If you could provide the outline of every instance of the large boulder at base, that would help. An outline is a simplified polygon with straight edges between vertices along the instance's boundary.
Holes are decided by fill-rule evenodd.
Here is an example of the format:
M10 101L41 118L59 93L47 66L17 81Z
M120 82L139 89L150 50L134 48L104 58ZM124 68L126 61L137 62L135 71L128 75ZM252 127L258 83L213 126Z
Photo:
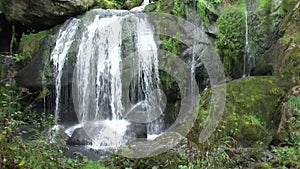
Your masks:
M129 126L127 126L126 136L130 137L131 138L147 138L147 128L145 123L136 123L132 122Z
M221 119L214 118L214 114L210 114L211 104L211 89L205 91L201 94L201 98L195 111L198 117L191 131L189 132L188 137L192 141L198 143L202 132L208 130L206 129L219 120L218 124L215 130L214 129L212 134L207 141L213 144L221 140L229 137L235 139L242 147L267 147L271 142L278 126L280 119L280 112L277 111L280 105L280 101L284 90L277 86L277 80L273 77L250 77L230 82L226 86L226 99L225 110ZM215 90L219 89L217 86Z
M36 30L41 30L53 27L53 26L63 22L70 17L76 15L81 14L86 11L95 4L95 0L3 0L2 5L3 11L9 21Z
M67 140L67 144L70 145L90 145L92 144L92 140L90 138L84 130L83 128L79 128L75 129L71 137Z

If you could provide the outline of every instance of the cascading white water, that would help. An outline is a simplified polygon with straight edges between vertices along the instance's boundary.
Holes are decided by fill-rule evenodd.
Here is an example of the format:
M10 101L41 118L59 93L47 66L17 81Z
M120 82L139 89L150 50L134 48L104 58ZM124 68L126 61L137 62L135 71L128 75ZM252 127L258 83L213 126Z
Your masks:
M159 80L157 49L153 31L150 23L146 17L138 17L127 12L119 11L92 10L91 14L100 13L85 18L75 19L71 19L62 26L58 34L56 45L51 54L51 58L54 64L55 72L55 89L56 95L55 104L55 114L56 124L59 121L61 88L61 80L65 63L67 59L68 53L75 39L77 46L73 49L78 49L76 59L76 64L73 76L73 82L72 86L74 106L80 123L66 130L69 137L76 128L83 127L93 141L93 145L97 148L106 147L116 147L125 143L127 138L123 138L127 131L127 126L136 121L126 116L126 111L133 110L141 106L145 108L144 112L148 115L145 121L138 121L138 123L147 123L148 134L160 134L163 128L163 117L162 119L163 109L156 110L160 101ZM135 85L134 89L138 89L136 98L138 102L133 103L129 107L122 102L123 96L122 80L123 60L124 58L122 50L122 36L126 31L123 26L128 18L134 22L135 27L129 27L134 30L134 40L133 44L135 51L131 51L136 55L131 62L137 61L131 66L131 70L138 76L138 82L133 84ZM54 130L58 130L61 126L57 126ZM134 79L126 79L130 81Z
M97 14L92 23L86 26L86 33L84 31L77 56L77 62L76 66L77 70L76 74L79 81L77 83L77 88L80 106L78 108L80 122L83 123L94 120L115 119L120 119L120 114L122 111L121 96L122 98L121 87L121 76L120 72L121 52L121 29L122 27L120 18L116 16L105 18L101 18ZM106 26L111 24L113 26Z
M154 120L153 122L148 124L147 128L148 134L156 134L160 133L163 127L163 120L158 116L163 114L162 110L157 109L151 110L159 104L161 103L161 94L159 90L159 76L157 50L157 46L155 40L153 36L154 33L149 22L146 18L136 18L137 26L136 30L138 31L137 35L137 47L138 61L137 65L138 79L137 85L140 85L141 89L138 92L138 96L137 100L140 100L142 95L144 96L144 105L147 112L148 117L149 121ZM135 88L135 86L132 87Z
M74 18L70 20L69 20L63 25L59 31L58 38L57 36L56 44L51 54L51 59L55 68L55 88L56 92L55 107L55 123L58 123L59 117L60 108L61 84L61 78L63 73L63 69L69 49L74 41L74 37L78 28L79 23L79 19Z
M142 5L131 9L130 11L135 12L139 12L143 11L146 6L150 4L150 1L148 0L144 0L142 4L140 4Z
M121 17L113 16L102 18L98 15L96 15L91 23L85 25L86 29L82 36L77 56L76 73L76 85L72 87L78 87L76 88L79 106L77 108L77 114L81 124L83 124L86 130L95 130L100 132L91 134L88 132L89 136L93 139L94 145L99 147L104 146L116 146L122 144L122 137L125 133L128 122L122 120L121 114L123 110L121 99L122 95L121 70L121 34L122 28L121 21Z

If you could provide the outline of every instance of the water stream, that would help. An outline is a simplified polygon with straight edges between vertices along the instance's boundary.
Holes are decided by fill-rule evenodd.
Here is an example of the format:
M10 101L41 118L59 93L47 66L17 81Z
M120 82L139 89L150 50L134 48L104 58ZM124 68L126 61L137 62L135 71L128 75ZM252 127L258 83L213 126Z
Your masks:
M250 56L251 58L250 54L249 39L249 34L248 19L248 10L246 10L245 13L245 31L246 29L245 34L245 53L243 57L243 77L245 77L249 76L249 71L247 69Z

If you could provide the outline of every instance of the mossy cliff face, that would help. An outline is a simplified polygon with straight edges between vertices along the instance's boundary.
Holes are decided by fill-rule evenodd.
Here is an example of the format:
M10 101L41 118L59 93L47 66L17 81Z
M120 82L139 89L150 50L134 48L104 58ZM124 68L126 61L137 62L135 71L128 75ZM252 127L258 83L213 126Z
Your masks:
M248 74L255 65L260 55L266 51L277 39L277 35L279 24L286 13L282 10L282 6L279 2L271 0L263 0L259 1L249 0L247 1L238 1L230 4L224 3L217 21L218 33L215 43L216 48L222 58L227 75L236 78L241 77L244 73ZM245 56L247 60L244 59Z
M225 111L219 123L217 128L207 142L213 143L225 137L233 137L240 145L248 147L265 147L269 145L272 140L274 131L276 130L276 124L278 120L276 117L276 111L280 104L280 102L283 92L283 90L277 86L277 82L275 78L271 77L251 77L240 80L231 82L227 84L226 100ZM207 90L200 95L202 96L196 111L198 115L197 121L188 136L193 142L198 142L198 138L204 124L205 124L207 115L210 108L210 97L211 91ZM215 120L214 118L209 120Z
M294 8L284 19L280 26L279 33L280 37L278 41L273 45L271 47L268 51L266 51L264 55L260 58L258 66L254 71L259 71L267 68L268 67L272 67L273 72L280 82L280 85L287 87L291 87L300 83L300 67L299 69L300 61L300 2Z
M280 78L284 81L289 81L293 84L300 84L300 2L298 2L298 3L292 12L290 12L288 16L285 19L281 27L280 28L280 33L283 34L283 35L278 42L278 44L282 49L284 46L284 52L279 55L278 58L278 62L273 66L278 66L279 70L278 68Z

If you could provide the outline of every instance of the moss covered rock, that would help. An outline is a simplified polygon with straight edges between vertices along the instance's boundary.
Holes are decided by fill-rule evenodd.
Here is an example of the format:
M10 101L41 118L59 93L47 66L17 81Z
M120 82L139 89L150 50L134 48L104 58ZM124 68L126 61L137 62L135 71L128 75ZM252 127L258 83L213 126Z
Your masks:
M142 5L140 4L144 1L142 0L126 0L123 6L124 9L131 9L140 5Z
M109 0L96 0L96 2L93 8L97 8L108 9L120 9L120 5Z
M283 90L277 86L276 78L270 77L250 77L244 79L228 83L227 88L225 113L219 123L217 128L210 138L208 142L214 143L223 138L228 137L232 137L243 146L248 147L265 147L269 145L272 140L274 131L276 130L276 124L278 120L276 115L277 111L276 111L280 104L280 100L283 92ZM217 120L215 119L206 119L210 106L210 98L211 90L208 90L203 93L196 112L198 115L197 121L193 128L189 134L188 137L194 141L197 142L204 124L208 120Z
M21 40L20 39L19 49L20 55L22 55L23 56L25 61L30 59L36 54L40 47L40 45L43 39L48 35L49 31L50 30L46 30L33 34L23 34Z

